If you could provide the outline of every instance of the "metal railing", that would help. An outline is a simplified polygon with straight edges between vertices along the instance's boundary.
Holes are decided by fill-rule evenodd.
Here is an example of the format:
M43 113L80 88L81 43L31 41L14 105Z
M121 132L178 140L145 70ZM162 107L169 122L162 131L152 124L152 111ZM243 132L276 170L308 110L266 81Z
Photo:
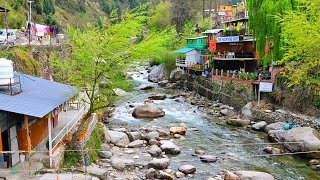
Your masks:
M86 112L87 111L86 106L83 106L78 112L70 121L65 127L61 130L60 131L52 140L52 149L55 149L66 135L72 130L79 121L81 118Z

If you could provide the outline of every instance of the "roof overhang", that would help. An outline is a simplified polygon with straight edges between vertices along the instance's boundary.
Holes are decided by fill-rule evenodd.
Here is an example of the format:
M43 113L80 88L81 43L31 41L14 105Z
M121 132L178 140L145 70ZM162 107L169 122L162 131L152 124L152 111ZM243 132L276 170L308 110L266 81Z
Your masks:
M185 48L175 51L176 53L181 54L185 54L191 51L196 50L195 48Z

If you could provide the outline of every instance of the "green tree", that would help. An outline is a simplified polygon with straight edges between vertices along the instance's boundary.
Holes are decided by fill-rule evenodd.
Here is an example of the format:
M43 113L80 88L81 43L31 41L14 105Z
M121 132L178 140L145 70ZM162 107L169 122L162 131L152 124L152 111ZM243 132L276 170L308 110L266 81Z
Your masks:
M292 11L295 6L296 0L247 0L249 13L249 19L250 27L256 39L256 44L257 50L261 58L265 55L265 48L267 44L272 51L273 60L277 61L282 59L284 51L282 50L283 44L281 44L281 31L282 29L279 23L276 19L276 15L283 16L287 12ZM269 63L263 63L267 65Z
M44 0L44 5L43 9L45 14L49 15L50 14L55 14L55 9L54 5L53 0Z
M283 49L285 53L282 61L286 66L289 71L288 78L290 86L300 86L305 87L310 90L316 93L320 94L320 36L319 32L320 26L320 21L319 16L320 8L318 5L320 2L320 0L301 0L300 6L293 11L288 12L282 16L278 17L282 30L281 34L282 40L283 45L284 43Z
M158 29L162 29L166 28L166 27L171 25L171 14L169 13L171 8L171 4L170 1L161 1L155 8L151 10L151 13L152 15L149 21L149 26L152 30L154 28Z
M84 100L89 106L89 110L87 114L81 122L79 129L81 130L88 117L94 112L110 105L113 99L112 93L113 95L112 89L117 87L122 88L120 85L126 85L118 81L124 78L122 78L123 69L127 66L125 66L129 61L130 53L131 37L140 35L147 19L145 7L141 7L141 9L130 13L125 13L123 16L123 20L117 24L108 24L106 20L100 20L101 22L100 26L89 24L84 32L78 29L70 28L69 34L70 55L64 58L54 58L52 64L56 72L54 77L59 81L66 82L75 86L85 92L86 96ZM77 139L79 131L73 135L73 142ZM63 72L59 71L63 68Z

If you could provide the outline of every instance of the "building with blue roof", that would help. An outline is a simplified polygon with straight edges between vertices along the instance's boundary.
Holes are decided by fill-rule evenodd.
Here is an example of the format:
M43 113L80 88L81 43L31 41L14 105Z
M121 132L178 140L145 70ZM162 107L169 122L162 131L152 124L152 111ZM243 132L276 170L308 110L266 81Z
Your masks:
M74 98L79 93L78 89L72 86L51 81L27 75L20 73L16 73L14 78L10 84L0 84L0 128L1 132L0 137L0 151L17 151L17 153L9 154L4 154L4 158L0 158L0 166L5 161L8 167L15 165L19 160L19 150L29 151L47 139L51 129L57 126L59 113L65 109L67 102Z

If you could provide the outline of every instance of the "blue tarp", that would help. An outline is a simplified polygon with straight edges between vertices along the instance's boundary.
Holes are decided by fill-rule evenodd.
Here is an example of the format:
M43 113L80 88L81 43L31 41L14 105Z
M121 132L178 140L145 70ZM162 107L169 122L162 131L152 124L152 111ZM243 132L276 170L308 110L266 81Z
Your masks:
M177 50L176 53L180 54L184 54L193 50L195 50L195 48L182 48L184 49Z
M31 116L41 118L49 113L56 108L72 98L79 92L78 89L72 86L54 82L47 80L27 75L20 73L15 74L20 76L22 92L20 94L12 96L5 94L1 93L2 92L9 87L0 88L0 105L0 110Z

